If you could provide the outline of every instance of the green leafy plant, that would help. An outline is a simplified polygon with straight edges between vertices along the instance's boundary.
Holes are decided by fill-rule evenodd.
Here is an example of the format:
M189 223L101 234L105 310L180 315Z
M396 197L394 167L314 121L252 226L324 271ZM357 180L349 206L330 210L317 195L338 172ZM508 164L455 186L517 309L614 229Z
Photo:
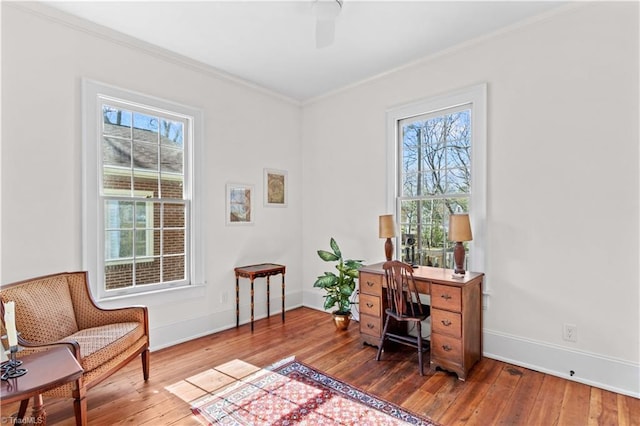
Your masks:
M326 290L324 309L328 310L337 305L338 310L333 313L347 315L350 313L350 298L355 288L355 284L358 277L358 271L362 264L363 260L344 260L338 245L333 237L330 240L330 246L332 251L318 250L317 253L322 260L328 262L338 262L335 266L338 272L337 274L333 272L326 272L317 278L314 287Z

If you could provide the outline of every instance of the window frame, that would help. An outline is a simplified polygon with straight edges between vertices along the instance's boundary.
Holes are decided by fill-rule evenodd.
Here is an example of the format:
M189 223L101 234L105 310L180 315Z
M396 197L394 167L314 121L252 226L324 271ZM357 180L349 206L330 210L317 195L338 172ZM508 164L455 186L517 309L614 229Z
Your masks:
M83 223L82 236L83 241L82 258L83 269L88 271L92 290L97 300L107 300L154 293L160 293L178 288L187 288L204 283L204 244L199 236L202 232L202 197L201 182L203 150L203 113L199 109L87 79L82 79L82 111ZM184 200L190 204L185 222L187 229L185 237L190 255L185 260L185 280L127 288L107 290L105 286L105 265L104 218L103 197L101 193L102 173L101 134L102 112L101 105L104 98L112 98L121 103L129 104L133 107L155 110L185 117L191 134L191 143L185 140L184 153Z
M469 105L471 109L471 189L469 200L469 214L473 235L473 240L468 242L469 246L469 270L481 272L485 271L486 231L486 155L487 133L487 84L484 83L426 98L418 101L390 108L386 113L387 125L387 163L386 167L387 183L387 211L394 212L396 223L399 223L402 194L398 163L400 150L399 141L400 130L399 125L400 121L413 117L422 116ZM395 257L400 259L400 236L396 236L395 247Z

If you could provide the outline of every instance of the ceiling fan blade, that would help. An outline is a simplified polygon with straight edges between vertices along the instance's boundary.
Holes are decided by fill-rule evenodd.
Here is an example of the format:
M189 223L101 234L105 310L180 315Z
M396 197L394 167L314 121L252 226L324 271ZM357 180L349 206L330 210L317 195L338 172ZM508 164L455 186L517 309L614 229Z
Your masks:
M326 47L330 45L334 42L335 34L335 22L332 20L322 20L318 19L316 22L316 48L320 49Z

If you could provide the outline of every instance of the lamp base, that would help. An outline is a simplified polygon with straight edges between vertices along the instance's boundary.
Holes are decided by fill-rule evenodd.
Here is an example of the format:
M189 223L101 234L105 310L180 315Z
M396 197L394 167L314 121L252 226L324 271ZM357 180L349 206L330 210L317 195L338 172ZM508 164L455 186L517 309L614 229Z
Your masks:
M393 256L393 243L391 239L392 238L387 238L385 244L385 256L387 261L391 261Z
M466 272L464 268L465 250L462 242L456 242L453 253L454 255L454 260L455 266L454 273L464 276Z

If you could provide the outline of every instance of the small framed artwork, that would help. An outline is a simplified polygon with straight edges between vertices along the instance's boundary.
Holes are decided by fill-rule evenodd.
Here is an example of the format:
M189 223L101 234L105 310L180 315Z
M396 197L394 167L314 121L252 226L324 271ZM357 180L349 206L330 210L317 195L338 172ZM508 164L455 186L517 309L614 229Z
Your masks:
M287 207L287 171L264 168L264 205L270 207Z
M252 203L254 191L254 185L244 184L230 183L226 185L226 225L246 225L253 224L254 220L253 214Z

